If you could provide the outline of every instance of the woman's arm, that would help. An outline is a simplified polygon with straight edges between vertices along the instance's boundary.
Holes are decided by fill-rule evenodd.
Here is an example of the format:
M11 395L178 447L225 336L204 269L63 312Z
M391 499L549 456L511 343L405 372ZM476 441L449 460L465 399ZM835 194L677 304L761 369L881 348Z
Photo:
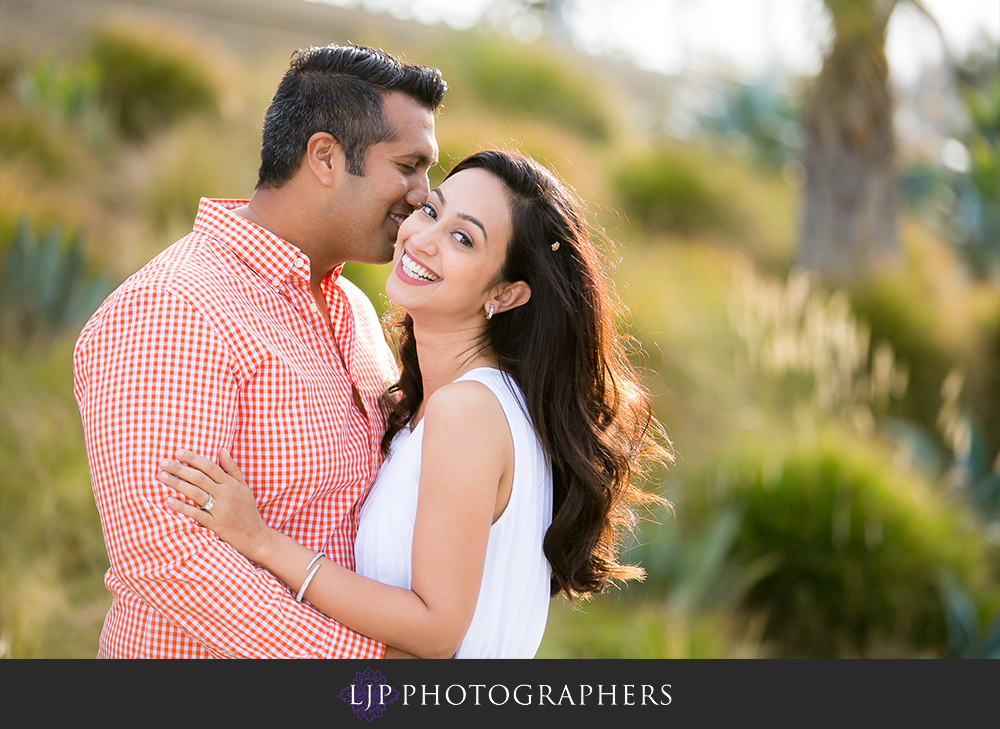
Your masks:
M473 616L481 582L489 530L498 509L498 487L509 484L513 468L513 446L505 416L495 396L479 382L460 382L438 389L426 404L419 492L412 551L412 590L392 587L361 576L324 558L307 589L308 601L324 613L357 632L422 657L451 657L460 644ZM198 456L181 453L177 462L165 462L161 480L203 506L212 493L213 509L209 512L174 499L170 505L215 532L250 560L267 569L295 591L300 589L315 553L262 522L249 491L228 454L220 453L222 468Z

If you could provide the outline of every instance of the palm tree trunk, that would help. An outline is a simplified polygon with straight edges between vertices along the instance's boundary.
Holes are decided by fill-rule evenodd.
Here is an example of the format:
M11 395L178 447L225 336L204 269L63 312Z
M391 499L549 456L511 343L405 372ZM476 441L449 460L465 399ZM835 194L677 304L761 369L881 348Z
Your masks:
M891 97L888 86L888 67L885 55L885 30L897 0L824 0L833 17L837 37L811 92L804 121L806 140L804 163L807 175L799 262L829 282L846 284L898 259L897 214L897 185Z

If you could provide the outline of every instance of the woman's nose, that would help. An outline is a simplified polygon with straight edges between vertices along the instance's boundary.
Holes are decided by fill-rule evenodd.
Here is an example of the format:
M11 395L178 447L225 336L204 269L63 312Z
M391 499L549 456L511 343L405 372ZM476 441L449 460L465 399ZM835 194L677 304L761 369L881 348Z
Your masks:
M407 240L407 244L411 249L433 255L436 251L436 225L431 221L426 221L426 224L421 226L410 235ZM413 215L420 216L422 212L418 211Z

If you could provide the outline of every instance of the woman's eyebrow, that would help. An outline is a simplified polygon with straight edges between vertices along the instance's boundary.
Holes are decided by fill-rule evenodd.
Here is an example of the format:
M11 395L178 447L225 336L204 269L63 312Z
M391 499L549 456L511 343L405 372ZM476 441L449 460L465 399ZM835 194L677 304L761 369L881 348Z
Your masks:
M478 220L474 217L465 213L457 212L454 214L460 218L469 222L479 227L483 234L485 242L488 242L488 235L485 226ZM445 198L439 188L437 188L431 191L438 196L443 206L447 204Z

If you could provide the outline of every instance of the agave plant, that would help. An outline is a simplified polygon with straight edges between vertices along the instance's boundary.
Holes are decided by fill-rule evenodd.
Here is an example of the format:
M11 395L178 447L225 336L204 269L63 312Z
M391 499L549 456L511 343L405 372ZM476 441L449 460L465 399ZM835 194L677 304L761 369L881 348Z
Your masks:
M1000 615L996 616L991 625L980 619L973 599L951 575L943 574L940 580L947 621L948 639L947 658L1000 658Z
M78 328L96 309L111 288L107 274L93 276L87 272L84 265L82 233L68 234L60 225L54 225L40 236L27 216L21 218L13 238L2 260L0 271L0 294L2 330L5 338L10 337L20 342L47 341L61 333Z

